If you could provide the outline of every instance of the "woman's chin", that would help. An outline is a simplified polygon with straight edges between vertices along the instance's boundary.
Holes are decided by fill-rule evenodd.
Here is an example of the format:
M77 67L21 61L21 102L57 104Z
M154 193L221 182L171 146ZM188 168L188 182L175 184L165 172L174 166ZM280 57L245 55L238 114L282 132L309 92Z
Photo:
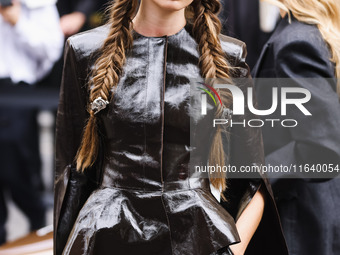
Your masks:
M167 11L179 11L185 8L190 5L193 1L194 0L143 0L146 1L151 1L158 6L163 9Z

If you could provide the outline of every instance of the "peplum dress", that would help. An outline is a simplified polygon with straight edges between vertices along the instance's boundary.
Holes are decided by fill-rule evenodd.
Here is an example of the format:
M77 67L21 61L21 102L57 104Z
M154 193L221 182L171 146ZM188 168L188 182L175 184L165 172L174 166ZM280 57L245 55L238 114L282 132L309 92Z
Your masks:
M198 65L199 55L197 44L192 35L192 26L188 24L172 36L147 37L133 31L133 46L127 57L118 85L112 89L113 97L108 106L97 114L100 137L99 156L94 165L81 174L75 170L74 157L78 148L87 117L86 107L88 100L87 84L89 80L89 74L99 53L99 49L108 33L110 27L104 26L70 37L66 43L65 62L57 119L55 200L54 217L54 254L101 254L132 254L187 255L232 254L228 247L241 241L234 222L262 185L267 196L265 212L258 231L254 237L255 247L261 242L271 241L276 254L287 254L278 216L268 181L261 172L257 178L228 180L229 187L226 192L227 202L220 203L211 193L209 179L195 174L189 170L188 164L194 148L210 148L213 129L207 124L214 115L213 102L208 101L208 114L204 116L199 115L194 129L189 122L195 112L190 107L190 81L202 79ZM261 130L257 128L232 128L230 142L225 142L230 151L230 163L237 166L263 163L263 150ZM222 45L230 65L237 67L233 76L247 78L243 90L252 85L249 70L244 59L246 54L245 45L241 42L226 36L221 36ZM195 147L190 140L190 134L194 133ZM207 155L200 160L207 162ZM264 239L265 234L272 237ZM250 117L246 115L237 118Z

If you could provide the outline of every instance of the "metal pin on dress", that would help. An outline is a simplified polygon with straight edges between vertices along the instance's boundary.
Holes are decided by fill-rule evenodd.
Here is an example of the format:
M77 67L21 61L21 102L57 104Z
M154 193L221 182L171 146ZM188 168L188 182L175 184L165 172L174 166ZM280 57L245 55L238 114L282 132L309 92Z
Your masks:
M106 108L107 104L109 104L109 102L105 100L100 97L97 97L91 104L91 110L95 112L93 113L96 114L100 111Z
M225 119L225 117L231 118L233 113L233 111L229 108L227 108L227 107L223 105L223 111L222 115Z

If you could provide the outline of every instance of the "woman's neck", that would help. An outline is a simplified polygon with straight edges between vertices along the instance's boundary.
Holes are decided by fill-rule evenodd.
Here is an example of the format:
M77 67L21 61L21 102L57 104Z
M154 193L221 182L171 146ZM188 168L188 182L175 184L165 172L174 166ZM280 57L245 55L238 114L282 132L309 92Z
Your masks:
M141 1L141 3L137 14L133 20L133 29L137 32L143 35L153 37L176 34L179 31L185 26L186 22L184 9L176 11L170 10L166 10L158 6L150 1Z

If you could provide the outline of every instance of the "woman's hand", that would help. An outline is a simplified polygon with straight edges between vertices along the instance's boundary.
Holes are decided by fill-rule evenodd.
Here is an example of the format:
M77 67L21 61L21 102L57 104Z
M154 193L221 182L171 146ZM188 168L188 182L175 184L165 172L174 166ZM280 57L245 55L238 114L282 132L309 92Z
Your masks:
M244 210L239 218L236 223L237 230L238 230L241 241L240 243L229 246L234 255L243 255L261 220L263 214L265 203L265 196L263 191L261 187L256 193L248 205Z
M20 2L16 1L13 1L11 6L8 6L4 7L0 6L0 14L6 22L13 26L15 26L19 20L21 12L21 6Z

